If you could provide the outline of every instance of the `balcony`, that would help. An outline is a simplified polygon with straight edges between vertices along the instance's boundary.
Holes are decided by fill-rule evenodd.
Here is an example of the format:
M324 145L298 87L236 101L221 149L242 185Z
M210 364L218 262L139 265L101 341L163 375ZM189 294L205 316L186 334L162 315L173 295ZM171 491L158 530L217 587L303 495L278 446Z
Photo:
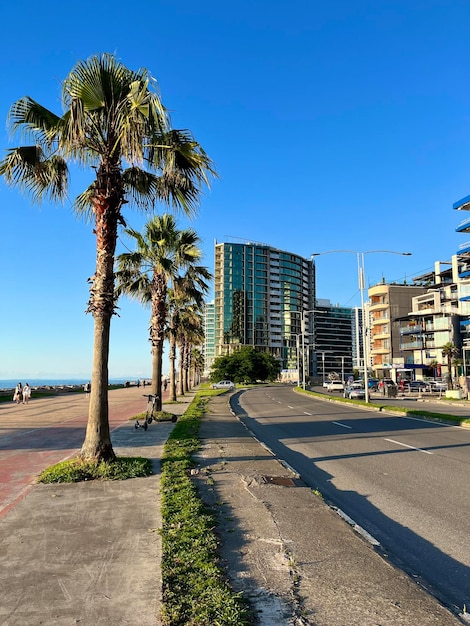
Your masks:
M424 348L424 342L420 341L414 341L410 342L400 343L400 350L419 350Z
M470 210L470 196L467 196L462 199L458 201L453 204L453 209L456 210Z
M464 220L457 226L456 231L457 232L470 232L470 218L466 218L468 219Z
M423 329L421 325L406 325L408 326L404 326L400 327L400 333L401 335L410 334L415 334L423 332Z
M381 339L386 339L390 338L390 332L387 330L379 329L381 330L375 331L373 330L371 334L372 338L373 341Z
M373 300L370 304L369 308L371 313L375 311L380 311L385 310L389 308L389 303L383 302L373 302Z
M390 354L390 348L386 348L381 346L378 347L372 346L371 351L371 355L377 355Z
M468 241L464 243L459 245L459 247L457 251L457 255L468 255L466 254L470 253L470 241Z
M388 324L389 322L389 318L386 316L381 316L377 317L372 317L372 325L381 325Z

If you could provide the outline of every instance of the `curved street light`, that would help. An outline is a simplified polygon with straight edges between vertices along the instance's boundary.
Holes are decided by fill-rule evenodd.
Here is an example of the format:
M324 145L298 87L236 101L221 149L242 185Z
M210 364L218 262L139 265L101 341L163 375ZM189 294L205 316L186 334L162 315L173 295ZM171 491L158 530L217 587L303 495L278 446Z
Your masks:
M390 250L374 250L360 251L345 249L340 249L336 250L331 250L320 252L312 253L311 257L335 253L351 253L357 255L359 288L361 295L362 323L363 347L364 372L365 400L368 404L369 400L368 375L368 322L366 318L364 293L365 289L365 269L364 258L366 254L381 253L394 254L404 256L411 256L412 252L401 252Z

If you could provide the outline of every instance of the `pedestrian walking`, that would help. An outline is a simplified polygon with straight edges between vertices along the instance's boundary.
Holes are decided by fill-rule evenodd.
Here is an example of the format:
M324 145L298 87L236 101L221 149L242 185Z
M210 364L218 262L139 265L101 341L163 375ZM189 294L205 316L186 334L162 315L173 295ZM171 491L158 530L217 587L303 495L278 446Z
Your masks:
M28 404L29 400L31 396L31 388L28 383L25 383L22 393L23 397L23 404Z
M88 382L84 385L84 391L87 395L90 394L91 390L91 384L92 383Z
M22 399L22 390L23 392L22 383L20 382L16 385L13 397L13 401L15 401L18 405L21 401Z
M164 391L168 390L167 389L168 384L168 380L166 379L164 379L163 384Z

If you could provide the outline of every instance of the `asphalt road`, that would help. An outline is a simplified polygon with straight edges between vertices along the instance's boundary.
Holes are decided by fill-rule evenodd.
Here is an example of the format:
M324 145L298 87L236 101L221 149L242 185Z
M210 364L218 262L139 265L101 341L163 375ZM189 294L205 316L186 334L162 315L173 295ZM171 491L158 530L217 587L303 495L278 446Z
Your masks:
M247 426L280 457L291 465L308 485L321 491L327 501L338 507L375 538L384 552L447 605L461 609L470 606L470 483L467 478L470 461L470 429L433 423L418 419L399 417L360 409L355 406L318 400L294 392L292 388L273 386L246 391L235 398Z

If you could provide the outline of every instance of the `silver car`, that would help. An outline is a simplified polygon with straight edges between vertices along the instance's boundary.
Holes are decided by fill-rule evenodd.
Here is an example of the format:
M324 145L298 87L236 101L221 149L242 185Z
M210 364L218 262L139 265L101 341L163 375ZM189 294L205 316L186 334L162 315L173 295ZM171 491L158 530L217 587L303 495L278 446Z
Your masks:
M232 390L235 388L235 384L232 381L228 380L223 380L216 383L212 384L212 389L221 389Z
M365 391L364 387L352 386L350 386L345 389L344 393L344 397L346 398L353 399L359 399L364 400L365 398Z

